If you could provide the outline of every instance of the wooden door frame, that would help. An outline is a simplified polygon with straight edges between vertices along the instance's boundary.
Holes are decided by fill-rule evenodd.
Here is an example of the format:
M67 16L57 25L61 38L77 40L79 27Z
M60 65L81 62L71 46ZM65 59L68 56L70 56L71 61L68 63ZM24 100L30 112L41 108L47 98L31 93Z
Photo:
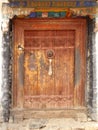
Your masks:
M75 30L75 67L75 80L74 99L77 99L75 100L74 101L74 105L81 108L81 107L85 107L85 93L86 75L86 20L82 18L69 19L65 19L59 18L61 19L49 18L44 18L39 19L35 18L36 19L15 19L13 20L14 34L14 47L13 51L14 55L13 70L13 86L12 91L13 89L13 98L12 96L13 102L13 108L18 108L23 109L23 85L17 81L22 77L17 78L19 77L18 72L19 74L18 68L19 64L18 64L20 52L18 50L18 46L20 43L23 47L24 45L24 40L23 42L24 37L23 33L25 29L30 30L61 30L62 27L62 30Z

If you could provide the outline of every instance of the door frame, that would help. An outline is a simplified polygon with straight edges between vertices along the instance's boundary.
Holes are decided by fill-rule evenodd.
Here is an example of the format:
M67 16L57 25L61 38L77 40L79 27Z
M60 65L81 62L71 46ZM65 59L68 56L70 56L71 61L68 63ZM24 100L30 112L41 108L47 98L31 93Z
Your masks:
M56 19L54 18L43 18L39 19L36 18L32 19L13 19L14 38L13 55L14 53L13 70L13 89L12 87L13 94L13 98L12 96L13 102L12 101L13 108L23 109L23 84L20 83L24 81L17 81L20 79L22 80L24 78L20 76L19 75L19 68L20 54L24 53L22 52L24 51L18 51L18 45L22 44L21 45L23 48L24 46L24 36L23 34L25 29L32 30L61 30L62 27L62 30L75 30L75 51L75 79L74 100L74 104L76 107L74 108L80 108L85 107L85 94L86 76L86 20L82 18L67 19L63 18ZM24 65L20 66L23 67L23 66Z

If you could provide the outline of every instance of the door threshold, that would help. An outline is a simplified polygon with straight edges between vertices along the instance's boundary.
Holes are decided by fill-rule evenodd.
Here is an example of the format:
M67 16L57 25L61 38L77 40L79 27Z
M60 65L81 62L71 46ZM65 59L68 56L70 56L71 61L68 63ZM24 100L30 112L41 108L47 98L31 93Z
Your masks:
M33 118L37 119L40 118L38 119L48 118L46 119L51 118L72 118L76 120L83 121L87 121L87 109L85 108L81 108L83 109L68 109L64 110L66 109L60 110L36 110L26 109L28 110L24 109L19 110L21 109L12 109L11 112L11 117L13 120L14 121L18 121L27 119L31 119Z

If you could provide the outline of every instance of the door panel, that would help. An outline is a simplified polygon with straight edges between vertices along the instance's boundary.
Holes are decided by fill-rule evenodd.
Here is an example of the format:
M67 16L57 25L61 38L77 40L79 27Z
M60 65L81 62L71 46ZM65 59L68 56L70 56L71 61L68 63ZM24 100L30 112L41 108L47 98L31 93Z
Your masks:
M70 30L58 31L41 31L37 30L39 31L25 31L24 35L25 35L24 39L25 53L25 61L24 65L25 67L24 88L24 107L34 108L38 109L45 108L55 108L59 109L60 108L64 108L73 107L73 99L74 93L73 95L74 89L74 46L75 32ZM52 57L51 55L52 52ZM50 62L51 59L51 64ZM50 69L51 66L51 71Z
M14 53L13 76L13 107L19 108L26 109L26 108L31 109L68 109L80 108L85 106L85 77L86 67L85 54L86 48L85 50L86 32L86 21L83 19L21 19L16 19L13 21L14 27Z

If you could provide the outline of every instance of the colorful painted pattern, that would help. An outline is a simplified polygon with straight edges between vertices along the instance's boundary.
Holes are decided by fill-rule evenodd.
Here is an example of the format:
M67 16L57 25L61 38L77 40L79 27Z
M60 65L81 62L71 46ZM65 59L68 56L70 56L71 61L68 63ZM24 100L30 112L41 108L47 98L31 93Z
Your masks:
M76 8L83 7L93 7L98 6L98 2L97 4L96 0L80 0L82 1L78 0L77 1L73 0L70 1L66 0L60 0L62 1L58 0L54 1L56 0L8 0L10 1L9 6L12 7L31 7L36 8L41 7L45 7L52 8L50 7L62 8L66 7L67 8L73 8L78 7Z
M44 7L38 8L29 8L25 7L25 8L20 7L14 8L9 6L9 4L5 3L3 3L2 10L3 18L6 18L4 19L9 18L18 17L22 18L24 17L28 18L43 17L50 17L48 18L56 17L54 18L63 17L68 17L66 18L70 17L85 16L90 16L91 18L98 17L98 8L96 7L90 7L86 8L88 7L74 8L42 8Z

